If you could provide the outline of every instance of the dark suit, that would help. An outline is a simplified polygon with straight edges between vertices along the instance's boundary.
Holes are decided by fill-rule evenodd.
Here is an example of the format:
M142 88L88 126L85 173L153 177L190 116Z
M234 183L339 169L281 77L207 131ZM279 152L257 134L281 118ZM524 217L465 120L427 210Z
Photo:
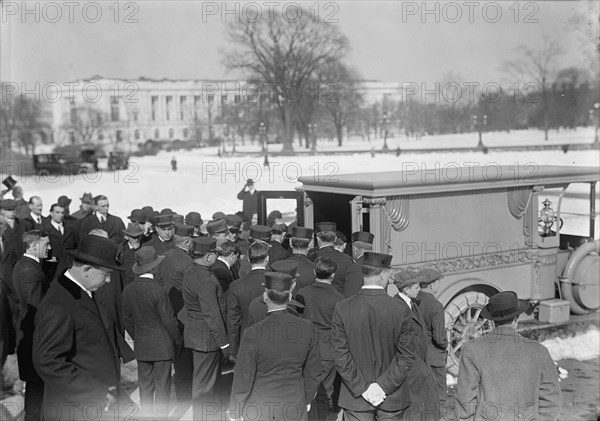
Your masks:
M249 221L252 219L252 215L257 212L257 193L255 190L253 194L245 190L245 185L244 188L238 193L237 197L239 200L243 200L243 210L244 218Z
M43 230L47 232L52 250L52 257L56 257L57 263L45 261L42 264L46 271L49 280L52 281L57 273L61 273L72 266L73 258L65 251L76 249L78 244L76 234L71 226L63 223L63 235L54 226L51 222L50 217L44 221Z
M6 300L8 306L7 310L9 314L10 328L6 333L7 346L10 354L16 345L16 334L19 329L20 322L18 298L12 278L13 269L16 263L22 255L22 242L21 237L22 233L21 226L18 219L15 219L13 228L7 225L5 231L0 240L2 241L0 259L0 276Z
M248 328L244 333L236 366L230 404L230 410L233 416L245 415L246 419L283 421L287 420L306 421L306 408L315 396L319 381L318 376L321 370L316 334L312 323L289 314L286 310L272 311L266 319Z
M43 397L44 385L33 365L32 357L35 316L49 287L49 282L40 264L30 257L24 256L17 263L13 270L13 276L20 309L20 328L18 332L18 338L17 353L20 379L27 382L25 397L25 420L35 420L40 419Z
M117 255L117 260L121 265L122 271L120 272L121 278L121 284L123 288L130 284L134 281L135 277L134 273L132 271L132 266L136 263L135 256L135 252L138 250L133 250L129 245L128 241L126 240L119 245Z
M181 344L181 337L169 299L165 291L153 278L138 277L123 290L123 310L125 327L134 341L134 349L135 357L138 361L138 380L140 391L140 404L147 414L155 414L160 419L166 419L168 415L168 405L170 397L171 381L171 361L174 356L174 343Z
M314 281L314 283L300 290L297 295L297 299L305 304L305 309L302 317L313 322L317 330L320 355L322 363L322 370L320 376L320 385L317 397L317 404L314 409L319 412L317 414L317 419L325 419L333 407L334 382L336 374L335 365L333 358L333 349L331 344L332 322L334 309L337 303L344 299L343 295L338 292L334 287L325 282Z
M270 246L269 253L269 263L271 264L277 261L287 259L291 255L291 251L284 248L280 242L276 241L269 241Z
M344 289L343 293L345 298L351 297L357 293L363 287L364 277L362 271L363 260L363 256L362 256L351 265L350 266L346 274L346 280L344 285Z
M439 413L434 410L429 414L422 413L415 405L419 404L423 392L432 394L435 408L438 402L436 389L431 372L425 361L426 347L424 336L420 330L420 323L406 304L402 305L398 299L390 297L384 289L368 289L363 287L357 294L338 303L334 311L332 342L336 367L343 381L338 404L351 413L356 412L370 416L362 419L374 419L379 416L380 411L395 414L396 419L440 420ZM372 382L377 382L387 396L381 405L376 408L361 397Z
M233 272L226 263L222 261L217 259L215 263L211 269L219 282L221 286L224 293L227 293L230 284L233 282L234 278Z
M175 248L177 248L173 240L165 241L161 240L159 236L155 235L148 241L143 243L144 246L153 246L156 251L157 255L166 255L167 252Z
M305 256L300 254L293 254L286 260L297 263L297 268L298 276L296 279L296 286L293 292L293 295L296 296L297 292L303 288L307 286L312 284L315 280L314 263Z
M45 225L45 218L41 215L39 216L40 220L40 224L35 220L32 218L31 213L28 213L24 218L20 219L20 220L23 225L23 232L25 232L33 230L42 230L42 226Z
M248 326L249 314L249 309L251 301L262 294L264 290L264 279L265 269L254 269L245 276L233 282L230 286L227 299L227 329L229 336L229 341L231 348L231 355L237 355L241 336L244 330Z
M84 218L80 222L80 238L87 236L92 229L102 229L108 233L109 238L119 245L124 239L123 229L125 231L125 226L123 222L120 218L109 213L103 225L94 212Z
M194 408L194 418L199 419L205 411L203 405L212 398L215 387L220 376L221 350L229 344L225 324L225 301L220 284L210 269L195 263L185 272L183 283L183 294L185 306L181 316L184 321L184 346L192 349L194 370L192 393Z
M417 294L417 299L419 310L423 319L423 325L427 339L427 361L431 368L438 386L438 393L442 406L445 402L447 396L446 369L448 340L445 325L445 314L443 306L436 298L433 293L422 290Z
M332 285L342 294L344 294L344 287L346 280L346 275L349 267L352 265L353 261L351 257L337 250L333 246L321 247L316 254L315 260L320 257L333 260L337 265L337 269Z
M267 316L268 307L263 299L262 295L252 300L249 307L248 318L248 326L251 326L265 319ZM291 314L297 317L301 317L296 309L290 305L287 306L287 311Z
M67 420L80 420L104 408L106 395L110 386L117 386L119 381L119 356L117 346L108 331L108 326L94 300L63 273L51 286L37 313L33 346L33 360L35 368L45 384L44 399L44 407L48 414L57 414L54 419ZM88 412L86 406L91 406Z

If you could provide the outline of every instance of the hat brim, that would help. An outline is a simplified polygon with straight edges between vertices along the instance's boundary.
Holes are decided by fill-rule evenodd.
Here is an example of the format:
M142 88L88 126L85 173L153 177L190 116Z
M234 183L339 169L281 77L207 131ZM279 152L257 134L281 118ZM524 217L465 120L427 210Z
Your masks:
M493 316L489 310L488 305L484 306L481 312L481 316L486 319L494 321L501 321L509 319L515 317L520 314L526 311L529 307L529 302L519 299L519 306L512 312L508 314L500 316Z
M143 236L144 232L142 231L141 231L138 233L130 233L125 230L122 230L123 233L128 236L133 238L137 238Z
M114 270L121 271L125 270L121 266L113 262L98 258L94 256L84 253L82 253L77 250L67 250L67 253L71 255L75 260L85 263L97 266L104 267Z
M139 265L135 263L132 268L132 272L135 274L144 274L158 266L163 260L166 257L162 255L158 255L160 256L156 256L156 259L144 265Z

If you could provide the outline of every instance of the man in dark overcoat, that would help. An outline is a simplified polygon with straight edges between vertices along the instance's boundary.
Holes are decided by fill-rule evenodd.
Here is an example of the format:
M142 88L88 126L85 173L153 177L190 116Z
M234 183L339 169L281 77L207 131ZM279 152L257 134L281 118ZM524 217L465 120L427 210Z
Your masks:
M156 234L151 236L151 237L148 241L144 242L144 245L151 246L161 255L165 255L170 250L176 246L173 238L174 234L174 230L173 215L166 213L149 217L153 222L153 226Z
M93 198L94 208L94 212L84 218L80 222L80 238L87 236L92 229L101 229L107 232L109 238L117 244L121 243L124 239L123 230L125 230L125 226L121 218L109 213L109 201L107 197L103 195L99 195Z
M136 412L134 405L127 408L117 404L120 365L118 348L105 314L94 298L94 293L110 280L110 271L120 269L115 263L117 247L112 240L96 236L85 236L73 254L74 261L73 266L62 274L53 282L36 315L33 345L33 360L35 368L45 384L44 393L44 415L46 419L77 420L101 417L115 418Z
M290 228L291 232L290 244L292 252L292 255L286 260L295 262L297 264L298 276L293 294L295 296L299 290L313 283L315 278L314 269L314 263L306 257L308 252L308 248L314 234L314 230L304 227L293 226Z
M336 239L336 224L332 222L321 222L315 224L317 235L318 250L315 255L315 260L319 257L331 259L336 263L337 267L336 275L332 284L340 293L344 294L344 289L346 280L346 276L349 268L353 262L352 258L346 254L339 251L334 248L334 244Z
M48 233L50 242L52 259L43 262L43 266L49 280L52 281L57 273L59 274L71 266L73 262L71 255L67 253L67 250L75 250L78 244L77 235L72 225L64 223L64 208L58 204L53 204L50 209L49 217L45 219L42 225L43 230Z
M235 280L233 269L238 259L239 251L233 241L228 240L221 244L217 259L211 269L221 285L224 293L227 294L230 284Z
M364 251L372 251L372 247L374 238L374 234L363 231L359 231L352 234L352 251L354 262L349 268L347 274L343 293L345 298L352 296L358 292L361 289L363 281L362 267Z
M287 311L287 306L291 298L292 277L283 273L267 272L265 276L265 298L268 308L267 318L246 329L243 335L237 364L234 373L234 378L228 414L233 419L247 419L289 421L306 421L310 404L316 393L321 369L317 338L312 323L294 316Z
M284 248L282 244L285 236L287 232L287 226L283 223L277 223L272 226L271 240L269 242L270 246L269 255L269 260L271 264L277 261L286 259L291 256L291 251Z
M245 220L251 221L252 215L257 212L257 205L258 201L257 197L257 193L253 179L248 179L242 190L238 193L237 198L243 201L243 206L242 211L244 215Z
M13 276L20 309L20 325L17 338L17 353L20 379L26 382L25 401L25 421L35 421L41 419L44 390L44 384L33 366L32 355L35 316L49 287L49 281L42 268L42 260L47 258L50 247L49 239L46 233L38 230L27 231L23 236L23 242L26 248L24 255L17 263L13 270Z

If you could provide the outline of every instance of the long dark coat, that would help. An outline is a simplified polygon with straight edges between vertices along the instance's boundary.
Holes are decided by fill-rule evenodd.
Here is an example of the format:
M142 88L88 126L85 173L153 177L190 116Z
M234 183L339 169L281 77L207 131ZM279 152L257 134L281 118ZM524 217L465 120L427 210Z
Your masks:
M108 234L109 238L119 245L124 239L123 229L125 231L125 226L121 218L108 213L106 217L105 226L102 226L96 214L92 213L84 218L80 221L80 238L87 236L92 229L104 229Z
M447 360L447 349L448 345L447 332L445 326L445 314L443 306L435 297L432 293L421 290L417 296L417 300L420 312L422 316L425 331L427 338L427 361L430 366L435 367L445 367Z
M331 259L338 265L332 285L342 294L344 294L344 290L347 272L353 261L351 257L337 250L333 246L321 247L317 252L315 260L320 257Z

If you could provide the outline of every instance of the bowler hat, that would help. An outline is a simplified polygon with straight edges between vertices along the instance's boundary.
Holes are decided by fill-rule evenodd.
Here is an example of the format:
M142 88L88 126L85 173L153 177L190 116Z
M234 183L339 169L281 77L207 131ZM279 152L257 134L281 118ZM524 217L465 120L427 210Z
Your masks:
M335 232L337 230L337 226L336 223L332 222L320 222L315 224L315 228L316 232L331 231Z
M86 235L81 241L77 249L75 250L67 250L67 253L71 255L77 261L97 266L104 267L115 270L124 270L116 263L117 247L115 242L107 238L95 236L96 235Z
M289 275L284 273L274 272L265 272L264 276L265 280L263 284L264 288L280 291L290 291L293 281L293 277Z
M57 201L58 205L62 207L68 207L72 201L66 196L63 195L59 197Z
M9 176L5 178L2 182L8 189L9 190L11 190L17 183L17 182L10 174Z
M358 241L366 243L373 244L374 235L372 233L363 231L353 232L351 238L353 242Z
M203 255L207 253L216 251L216 239L209 237L197 237L192 240L193 246L191 252L192 254L197 256L199 255Z
M172 215L170 214L166 215L164 214L160 214L155 216L154 221L154 225L163 228L167 228L172 226L173 224Z
M185 219L185 223L189 225L191 225L195 227L200 227L203 223L200 213L196 212L190 212L186 215Z
M389 268L392 260L392 256L385 254L373 252L365 252L363 256L363 265L367 266L385 268Z
M134 209L131 211L131 215L126 218L130 219L133 222L138 222L145 223L147 220L147 215L143 210L139 209Z
M428 278L424 275L419 272L408 270L400 270L393 274L393 281L395 285L399 291L408 286L414 284L420 284Z
M217 233L228 232L228 228L225 219L218 219L208 222L208 223L206 227L210 235L213 235Z
M161 216L162 215L172 215L174 212L173 213L172 209L168 208L165 208L160 211Z
M184 237L192 237L194 233L195 229L194 226L185 224L175 224L174 231L174 235L176 235Z
M142 236L144 232L138 225L130 222L128 225L126 230L122 230L122 231L126 236L134 238Z
M212 215L212 219L215 220L222 219L226 219L226 214L224 212L218 211Z
M148 220L152 225L156 225L156 218L161 215L160 214L158 211L150 211L148 214Z
M226 215L226 220L227 224L230 229L235 229L239 230L243 221L241 217L237 215L233 214L228 214L230 215Z
M15 210L17 205L16 201L12 199L5 199L0 201L0 209L11 210Z
M152 206L145 206L140 209L148 216L151 212L155 211L154 210Z
M80 200L82 203L91 204L93 203L93 198L92 193L84 193Z
M270 227L263 225L252 225L250 228L250 238L262 240L269 241L271 237L272 230Z
M503 321L515 317L524 312L529 308L529 304L527 301L518 299L517 294L513 291L503 291L491 296L487 305L481 310L481 316L487 319L498 321Z
M443 278L444 276L441 272L435 269L429 268L425 268L420 271L420 273L426 278L425 280L420 282L421 285L427 285L434 282L435 281Z
M272 270L275 272L287 274L295 278L297 275L297 269L298 265L297 262L288 260L281 260L274 262L270 265Z
M143 274L148 272L160 264L165 257L161 255L156 255L156 250L151 246L144 246L135 252L135 258L136 262L132 268L132 272L136 274Z
M312 239L313 237L314 232L312 229L303 227L293 226L291 228L291 237L299 238Z

